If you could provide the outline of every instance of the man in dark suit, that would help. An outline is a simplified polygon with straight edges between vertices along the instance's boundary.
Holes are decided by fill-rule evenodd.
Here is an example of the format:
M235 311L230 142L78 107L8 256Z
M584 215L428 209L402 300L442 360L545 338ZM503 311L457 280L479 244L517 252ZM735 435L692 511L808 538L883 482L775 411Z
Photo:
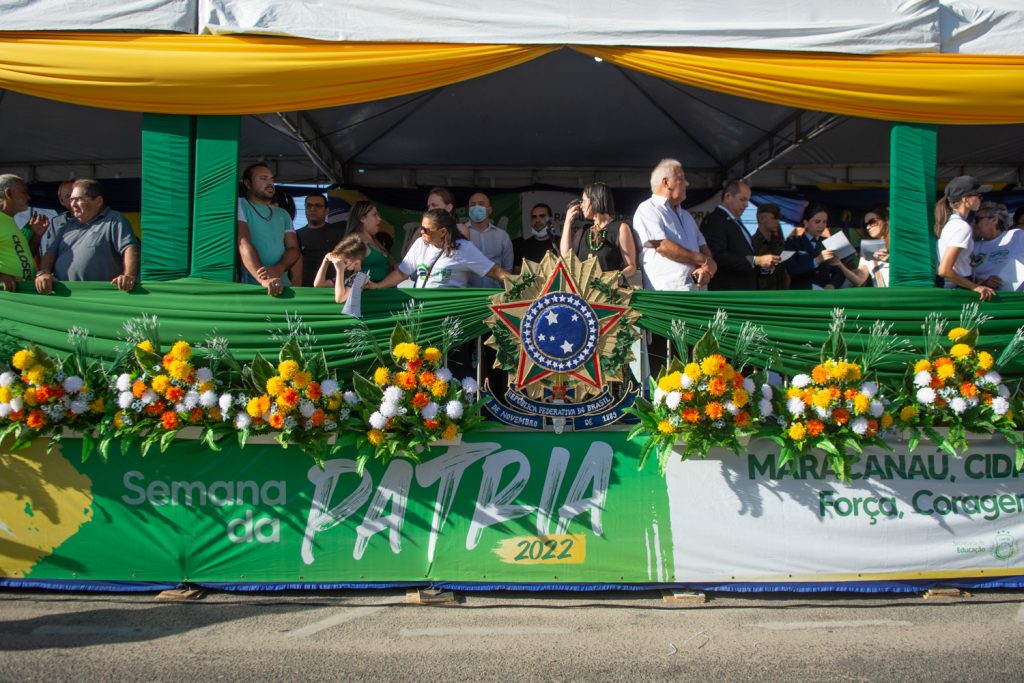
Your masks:
M706 216L700 228L714 259L719 264L719 271L709 284L709 290L716 291L739 290L758 290L758 274L762 268L769 269L779 265L779 257L773 254L755 255L750 234L739 220L749 204L751 193L751 187L745 180L735 179L726 183L720 204Z

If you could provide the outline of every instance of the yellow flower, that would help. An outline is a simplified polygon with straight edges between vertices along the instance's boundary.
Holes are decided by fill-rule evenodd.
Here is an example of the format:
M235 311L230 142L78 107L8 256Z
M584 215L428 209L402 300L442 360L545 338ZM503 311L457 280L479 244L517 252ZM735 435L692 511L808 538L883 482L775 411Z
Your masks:
M12 397L11 390L6 386L0 386L0 403L5 403L10 401Z
M862 393L858 393L854 398L853 404L854 412L859 415L867 411L869 406L870 401L868 397Z
M855 381L861 379L862 371L860 365L855 363L844 363L844 375L847 380Z
M749 394L744 388L738 388L733 390L733 403L739 408L741 408L748 404L749 400Z
M91 402L89 407L92 412L96 413L100 413L104 411L105 407L104 401L100 396Z
M214 390L215 386L214 382L203 382L199 384L199 390L202 394L202 392L210 391Z
M458 434L458 429L455 423L449 423L446 427L442 433L442 439L446 440L450 440L455 438Z
M448 383L441 380L436 380L430 389L432 396L436 398L444 397L448 391Z
M795 422L788 428L788 434L791 439L795 441L800 441L804 439L806 435L806 428L801 422Z
M956 327L951 330L948 334L948 339L953 342L955 342L962 337L968 334L970 332L966 329L961 327Z
M285 380L292 380L297 372L300 370L297 361L288 359L280 362L278 366L279 375Z
M190 359L192 353L192 349L188 342L180 340L173 344L170 352L177 360L186 361Z
M385 439L385 435L381 430L375 429L371 429L367 434L368 441L372 445L377 446L383 443Z
M794 386L787 387L786 395L787 399L792 398L802 398L803 394L803 390L799 388Z
M713 355L705 357L701 362L700 366L701 370L705 375L712 376L718 373L722 366L722 357L717 354L713 354Z
M174 360L167 369L170 375L174 378L180 380L187 380L192 372L191 366L187 361L181 360Z
M339 395L335 395L328 398L327 401L328 408L331 410L337 410L341 407L342 397Z
M170 385L170 378L166 375L163 374L155 376L151 384L151 386L154 391L161 395L165 394Z
M961 359L965 358L971 354L972 350L970 346L962 343L957 343L950 349L950 353L954 358Z
M412 360L418 357L420 348L418 345L408 342L404 342L396 345L393 350L393 355L397 358L405 360Z
M300 371L295 374L293 381L294 386L298 389L304 389L308 387L312 381L312 375L308 372Z
M137 344L137 348L150 353L155 353L155 349L151 341L147 339Z
M668 374L659 379L658 386L662 391L668 392L681 390L681 373L677 371Z
M390 374L388 369L383 367L379 367L375 370L373 378L376 385L383 386L389 383L390 378Z
M20 370L24 370L33 364L35 360L33 353L25 348L16 352L12 358L12 364L15 369Z
M988 352L982 351L978 353L978 364L981 369L986 371L991 369L994 364L994 357Z
M273 376L267 380L266 389L268 395L276 397L283 391L286 386L286 382L284 378L280 376Z
M246 408L246 412L253 418L258 418L262 416L262 411L260 410L259 399L258 397L254 397L248 401Z
M822 389L814 392L813 402L815 406L822 408L828 408L832 401L831 392L827 389Z
M931 371L932 367L931 363L928 359L923 359L917 361L914 366L914 371L915 373Z
M424 350L423 355L425 360L431 363L436 363L440 361L442 357L442 353L438 348L434 347L429 347Z
M46 371L44 366L38 364L31 367L25 374L26 381L33 385L40 385L44 383L46 378Z
M696 363L691 362L686 365L683 372L687 375L690 379L695 381L700 379L701 375L701 367Z
M114 416L114 421L115 427L120 428L124 426L124 421L123 419L124 415L124 411L119 410Z
M880 421L882 429L887 429L893 425L893 419L892 414L887 411L882 414Z
M735 376L735 370L731 365L727 363L722 363L720 369L720 373L721 377L727 381L732 381Z
M899 414L899 419L904 422L909 422L913 420L917 415L918 411L916 407L912 405L909 405L902 408Z
M667 418L659 422L658 427L659 432L666 435L671 435L675 433L675 428L672 424Z
M955 367L950 364L945 364L936 367L935 371L937 376L942 379L948 379L954 375L955 371Z

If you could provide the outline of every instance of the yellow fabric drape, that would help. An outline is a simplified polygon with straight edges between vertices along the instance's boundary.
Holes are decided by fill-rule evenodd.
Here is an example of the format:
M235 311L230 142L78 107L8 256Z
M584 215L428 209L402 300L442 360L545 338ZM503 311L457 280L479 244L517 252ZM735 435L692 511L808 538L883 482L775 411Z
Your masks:
M809 110L884 120L941 124L1004 124L1024 122L1024 55L909 54L865 55L701 49L674 49L574 46L577 50L625 68L709 90Z
M0 87L44 98L103 108L154 113L185 114L245 114L315 109L377 100L425 90L481 76L528 61L559 47L377 43L342 43L263 36L240 36L0 32Z

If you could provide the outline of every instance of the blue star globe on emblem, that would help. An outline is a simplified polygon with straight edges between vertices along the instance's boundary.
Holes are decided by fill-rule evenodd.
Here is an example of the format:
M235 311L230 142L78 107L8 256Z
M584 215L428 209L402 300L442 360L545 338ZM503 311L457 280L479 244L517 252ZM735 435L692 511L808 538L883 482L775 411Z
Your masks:
M598 320L594 312L586 301L577 294L563 292L551 292L536 300L528 309L522 323L521 334L524 351L534 363L547 370L554 372L564 372L576 369L590 358L596 350L599 334Z

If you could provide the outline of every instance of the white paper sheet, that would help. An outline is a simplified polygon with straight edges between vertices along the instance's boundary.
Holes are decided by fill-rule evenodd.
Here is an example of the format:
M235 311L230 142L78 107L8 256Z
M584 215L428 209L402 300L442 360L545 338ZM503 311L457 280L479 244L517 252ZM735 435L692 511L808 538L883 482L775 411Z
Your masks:
M834 252L835 256L842 260L855 253L855 250L843 232L837 232L837 233L822 241L823 248Z
M785 250L780 253L780 262L785 262L797 252L790 250Z
M862 257L867 260L874 260L876 252L886 248L885 240L868 239L861 242L860 248Z
M357 318L361 318L361 296L364 285L369 279L368 273L360 272L354 276L343 310L343 314L350 315Z

